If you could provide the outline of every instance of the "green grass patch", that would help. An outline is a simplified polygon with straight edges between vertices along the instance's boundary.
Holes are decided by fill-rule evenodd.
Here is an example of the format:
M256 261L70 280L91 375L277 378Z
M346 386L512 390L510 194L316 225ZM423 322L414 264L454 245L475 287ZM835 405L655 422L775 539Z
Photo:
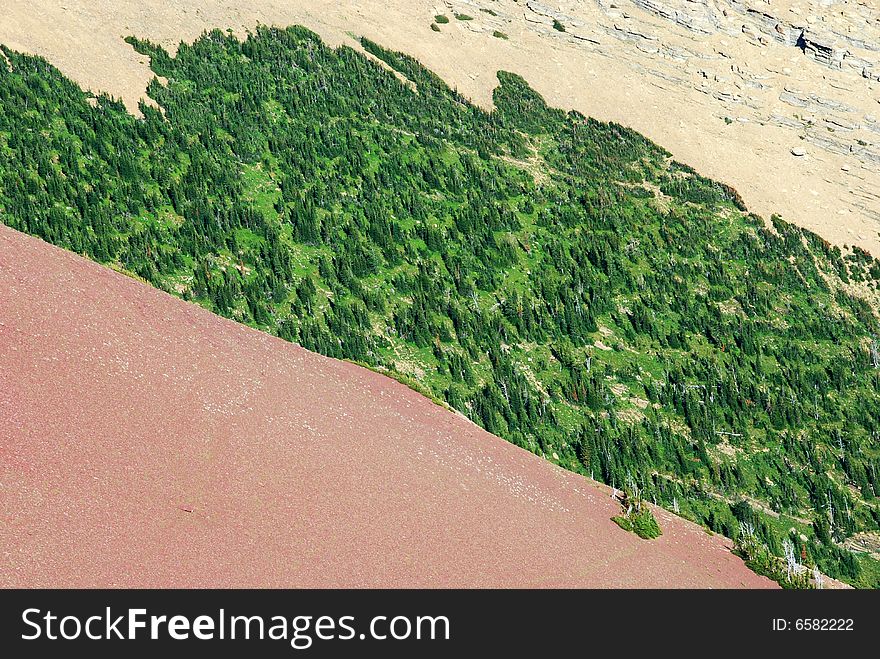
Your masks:
M640 511L631 513L628 515L616 516L611 519L625 530L634 533L644 539L654 539L663 534L655 517L647 505L644 505Z

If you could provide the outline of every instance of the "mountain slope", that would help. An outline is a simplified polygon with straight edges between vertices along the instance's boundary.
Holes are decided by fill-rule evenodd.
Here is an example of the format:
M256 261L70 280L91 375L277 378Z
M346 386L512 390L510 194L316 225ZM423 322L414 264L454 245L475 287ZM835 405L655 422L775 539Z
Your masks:
M552 104L632 127L670 150L675 157L713 178L736 186L751 209L767 217L775 212L839 245L857 245L880 256L880 170L877 165L880 154L880 57L875 45L880 35L878 3L861 0L563 0L551 2L500 0L256 0L246 3L225 0L70 0L58 1L3 0L0 41L22 51L43 55L83 86L122 97L133 111L152 75L145 59L128 49L122 39L132 33L174 49L181 40L192 41L205 29L233 28L239 36L259 25L307 25L333 44L356 44L351 35L361 35L417 58L465 95L489 107L497 69L520 73ZM436 32L429 28L437 13L451 20ZM452 14L468 14L473 20L457 21ZM556 19L566 31L553 28ZM800 146L803 156L791 153Z
M598 484L566 471L481 430L394 381L351 364L329 359L221 318L81 258L0 226L0 545L0 586L621 586L759 587L769 585L727 550L724 539L658 509L664 536L646 542L618 528L610 519L620 508Z
M244 42L214 30L172 56L149 42L129 39L162 78L149 87L162 112L148 108L139 120L105 97L94 101L42 60L5 50L9 66L0 68L0 145L9 157L0 164L0 195L6 224L138 275L160 288L329 356L361 361L420 387L501 437L609 485L641 489L646 497L733 538L746 523L777 556L792 542L796 553L833 576L870 585L877 577L840 545L877 530L879 369L877 304L880 263L861 251L847 256L815 235L774 218L771 227L746 211L734 190L701 177L635 132L549 107L519 76L501 72L492 113L470 104L417 62L364 39L363 47L388 65L383 68L349 48L329 49L311 31L261 28Z

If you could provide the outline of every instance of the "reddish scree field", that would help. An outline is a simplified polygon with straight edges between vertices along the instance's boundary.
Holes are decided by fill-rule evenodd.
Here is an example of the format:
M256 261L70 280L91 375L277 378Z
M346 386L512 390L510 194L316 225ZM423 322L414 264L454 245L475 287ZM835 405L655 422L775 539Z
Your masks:
M656 512L665 534L648 542L618 528L610 519L620 511L607 489L503 441L391 379L348 363L332 360L219 317L110 270L0 225L0 586L161 587L533 587L762 587L774 584L752 573L729 550L728 541L663 511Z

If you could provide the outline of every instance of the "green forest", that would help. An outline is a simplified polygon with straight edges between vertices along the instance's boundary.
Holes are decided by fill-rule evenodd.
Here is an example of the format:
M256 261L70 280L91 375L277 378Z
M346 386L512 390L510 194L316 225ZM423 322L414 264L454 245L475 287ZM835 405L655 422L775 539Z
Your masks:
M214 30L173 55L147 41L127 39L156 72L138 118L114 98L89 95L43 60L4 48L0 66L0 221L119 270L216 312L332 357L352 360L401 380L523 448L617 488L637 487L643 497L735 540L746 536L756 556L794 555L802 564L859 586L880 587L880 563L843 547L855 535L880 529L880 304L880 262L858 248L842 249L775 216L769 222L747 211L736 191L674 161L668 152L627 128L551 107L518 76L499 71L492 112L474 105L413 59L363 39L361 48L329 48L305 28L261 28L244 40Z

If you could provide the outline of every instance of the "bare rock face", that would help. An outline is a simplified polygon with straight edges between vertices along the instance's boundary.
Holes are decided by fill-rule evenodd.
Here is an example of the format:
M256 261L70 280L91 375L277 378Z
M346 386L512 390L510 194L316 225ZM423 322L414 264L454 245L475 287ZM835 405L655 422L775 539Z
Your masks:
M660 16L694 32L705 34L713 34L719 31L722 24L722 17L713 0L692 1L688 0L667 0L663 3L659 0L631 0L633 4L642 9Z
M880 155L876 137L866 135L867 130L876 134L875 125L866 125L863 112L844 101L850 91L858 95L857 85L832 79L827 85L836 91L830 98L809 89L795 90L785 78L823 80L830 72L812 69L808 60L833 70L852 81L854 76L880 82L880 10L864 2L844 0L807 0L802 5L783 0L594 0L600 17L593 27L600 42L602 33L653 57L648 73L663 80L693 87L743 115L738 119L780 125L807 134L805 139L830 152L851 156L865 164L876 162ZM527 12L582 26L591 22L535 2L527 2ZM760 66L761 49L778 53L774 43L790 49L787 53L791 65L778 70ZM622 58L631 57L626 47L615 50L606 46L603 52ZM768 108L778 108L777 100L788 106L784 113L767 113ZM769 81L772 73L782 74L776 85ZM738 42L745 41L752 47L744 50ZM806 109L809 117L797 112Z
M602 55L626 60L659 88L686 96L694 90L710 100L705 107L727 122L780 128L815 147L817 159L843 158L836 177L824 180L847 188L850 203L838 209L838 214L854 213L866 219L874 236L880 228L880 208L864 201L877 199L872 187L880 183L874 172L880 160L880 126L871 112L880 100L876 82L880 82L880 5L861 0L634 0L594 0L596 20L590 22L574 11L571 19L592 27ZM802 146L790 150L796 157L807 154ZM839 172L858 172L858 176L841 176ZM867 246L877 252L876 240ZM822 227L809 226L822 234Z

